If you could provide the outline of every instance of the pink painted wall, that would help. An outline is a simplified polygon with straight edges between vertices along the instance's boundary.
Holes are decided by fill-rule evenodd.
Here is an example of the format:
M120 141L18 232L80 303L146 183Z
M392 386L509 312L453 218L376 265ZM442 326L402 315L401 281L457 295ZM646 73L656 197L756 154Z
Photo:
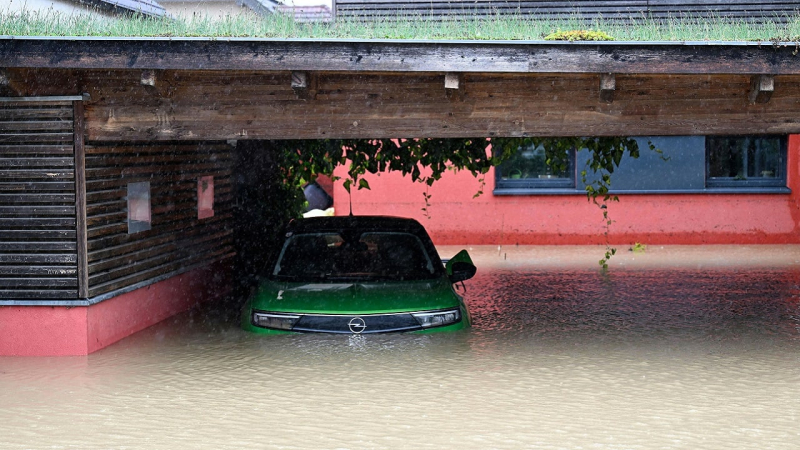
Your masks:
M481 188L479 181L467 173L447 174L427 191L432 195L428 218L423 211L425 187L397 174L389 173L367 176L371 190L354 191L352 198L354 214L364 215L373 214L402 216L416 218L426 227L435 243L440 245L461 244L605 244L603 213L583 195L563 195L494 196L491 192L494 186L494 171L486 174L486 184L480 197L472 198ZM757 244L800 243L800 134L789 137L787 182L792 194L710 194L620 195L620 202L608 204L609 216L614 222L610 228L609 240L614 245L631 244L635 242L650 244ZM334 188L336 215L345 215L349 213L348 194L338 181ZM339 168L336 175L343 177L347 173Z
M198 303L222 297L227 294L230 284L230 266L223 262L194 270L87 307L11 306L0 306L0 355L39 356L54 356L85 355L103 348L176 314L187 310Z

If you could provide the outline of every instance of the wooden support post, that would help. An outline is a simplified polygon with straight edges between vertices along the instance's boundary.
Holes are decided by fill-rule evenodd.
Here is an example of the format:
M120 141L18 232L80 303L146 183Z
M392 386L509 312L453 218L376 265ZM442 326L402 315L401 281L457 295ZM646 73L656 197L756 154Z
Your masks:
M141 85L156 87L156 79L155 72L151 70L143 70L141 76Z
M608 103L612 103L614 99L614 95L616 88L616 83L615 74L611 73L607 73L605 74L601 74L600 83L600 98L602 102Z
M89 297L88 275L88 241L87 218L85 150L84 141L84 110L83 101L73 101L74 163L75 195L76 217L76 232L78 297L84 299Z
M465 93L465 86L463 74L459 73L446 73L444 82L445 92L448 98L456 98L460 100L463 100Z
M774 91L774 76L770 75L756 75L751 78L751 84L749 94L749 101L751 104L760 103L768 103Z
M9 82L9 78L7 73L5 69L0 68L0 87L8 86Z

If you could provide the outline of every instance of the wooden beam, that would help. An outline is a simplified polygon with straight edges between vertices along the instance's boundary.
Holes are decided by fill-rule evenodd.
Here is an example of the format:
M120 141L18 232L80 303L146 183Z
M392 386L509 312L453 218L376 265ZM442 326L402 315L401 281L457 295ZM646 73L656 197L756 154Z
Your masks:
M792 54L796 43L789 42L770 45L754 42L716 42L658 43L638 42L585 42L557 43L533 41L476 43L468 41L390 41L348 40L312 41L285 39L246 39L236 40L214 39L151 38L144 40L122 40L95 38L0 38L0 60L6 68L177 70L231 70L337 72L389 72L538 73L690 74L800 74L800 65Z
M612 103L614 99L614 93L616 89L616 78L614 74L608 73L610 74L601 74L600 83L600 98L602 102L608 103Z
M761 104L769 102L774 91L774 77L771 75L756 75L751 78L751 82L749 94L749 101L752 105L757 103Z
M205 71L184 72L175 85L176 95L170 99L146 97L146 103L129 101L140 97L145 88L138 84L138 71L102 71L103 77L90 73L92 101L87 102L87 139L101 141L372 138L413 137L536 136L625 136L731 134L800 134L800 76L781 76L782 95L771 97L769 111L754 113L744 97L751 75L614 75L618 85L626 88L615 90L613 104L599 104L599 74L468 74L469 95L462 101L446 101L443 91L444 73L436 72L426 74L320 73L322 84L315 101L298 100L290 85L289 72L261 73L251 72L237 73Z

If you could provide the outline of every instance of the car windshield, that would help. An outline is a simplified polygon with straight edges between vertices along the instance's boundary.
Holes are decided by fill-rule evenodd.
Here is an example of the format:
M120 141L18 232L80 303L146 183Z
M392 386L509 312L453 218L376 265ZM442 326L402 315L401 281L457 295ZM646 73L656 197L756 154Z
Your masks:
M323 280L415 280L430 279L437 276L436 268L419 237L405 232L378 232L346 233L327 232L323 233L308 233L292 235L285 242L272 273L273 278L302 281Z

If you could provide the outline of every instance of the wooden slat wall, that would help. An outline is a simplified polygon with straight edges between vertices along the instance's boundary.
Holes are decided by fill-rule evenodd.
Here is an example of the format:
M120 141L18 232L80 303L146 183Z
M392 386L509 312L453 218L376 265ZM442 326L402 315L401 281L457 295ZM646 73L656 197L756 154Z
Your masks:
M776 20L783 23L800 8L799 0L773 0L769 1L745 0L573 0L566 1L536 0L509 1L475 0L334 0L336 16L354 18L423 16L438 19L460 17L488 17L500 14L514 14L542 19L577 18L592 20L599 18L619 20L641 19L647 17L662 19L688 16L698 18L723 17L753 21Z
M14 102L0 101L0 300L77 299L77 278L75 166L73 142L73 105L72 101L54 102Z
M195 143L144 145L88 143L86 147L86 170L89 296L91 297L146 281L198 264L206 264L232 256L232 189L231 185L232 149L226 144L207 144ZM127 183L150 181L152 214L152 229L128 235L127 216ZM200 176L214 176L214 217L197 220L197 181Z

